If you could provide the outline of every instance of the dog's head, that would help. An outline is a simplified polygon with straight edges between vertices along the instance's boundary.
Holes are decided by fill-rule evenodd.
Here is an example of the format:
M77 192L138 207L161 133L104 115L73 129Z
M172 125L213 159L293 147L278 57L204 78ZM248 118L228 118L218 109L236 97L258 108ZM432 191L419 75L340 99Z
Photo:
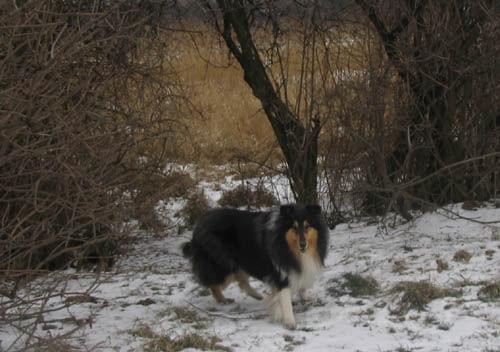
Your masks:
M318 205L311 205L303 206L292 204L294 205L282 205L280 208L280 217L285 225L285 238L292 252L297 253L305 253L309 249L316 250L318 239L320 235L321 225L321 207Z

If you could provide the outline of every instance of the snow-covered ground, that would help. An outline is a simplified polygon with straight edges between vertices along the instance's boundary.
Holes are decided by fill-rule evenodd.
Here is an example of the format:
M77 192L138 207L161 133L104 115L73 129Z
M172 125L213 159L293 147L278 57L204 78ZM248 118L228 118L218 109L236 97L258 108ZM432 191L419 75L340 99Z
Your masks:
M93 286L95 275L88 273L65 272L71 276L65 290L75 294L48 299L49 306L60 307L62 302L81 299L81 303L46 314L38 335L50 337L68 331L78 325L83 326L69 342L82 350L93 348L98 351L142 351L156 338L168 337L171 341L192 334L209 338L216 335L220 340L217 344L235 351L479 351L483 352L500 351L500 301L479 300L478 292L486 283L500 281L500 223L480 223L500 221L500 209L489 203L475 211L464 210L458 204L419 217L411 223L393 223L392 219L385 220L385 225L362 222L338 225L330 234L330 249L323 274L309 293L309 301L294 304L298 327L293 332L268 320L264 304L241 293L236 285L228 287L224 295L235 299L235 303L222 306L216 304L212 297L192 280L187 260L182 257L179 246L190 238L190 233L158 237L139 233L132 249L118 263L112 272L101 274L98 285ZM396 283L427 281L441 288L460 290L460 294L433 300L421 311L413 310L396 314L402 294L392 290ZM347 272L374 278L380 286L377 293L353 297L342 285L342 278ZM16 337L10 328L0 327L0 351L6 351ZM469 262L456 261L452 258L459 249L473 254ZM268 287L254 280L251 284L262 292L269 292ZM449 266L448 270L437 270L437 259ZM86 296L76 294L87 287L92 287ZM174 211L165 203L161 211ZM165 351L150 345L148 351ZM459 219L452 212L474 220ZM43 281L50 283L50 276Z

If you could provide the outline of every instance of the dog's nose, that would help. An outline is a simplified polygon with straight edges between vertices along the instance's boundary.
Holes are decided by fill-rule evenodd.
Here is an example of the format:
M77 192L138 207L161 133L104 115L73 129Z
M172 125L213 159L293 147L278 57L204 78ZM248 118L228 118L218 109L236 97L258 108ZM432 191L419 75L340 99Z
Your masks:
M305 251L307 248L307 242L305 241L300 241L299 246L301 251Z

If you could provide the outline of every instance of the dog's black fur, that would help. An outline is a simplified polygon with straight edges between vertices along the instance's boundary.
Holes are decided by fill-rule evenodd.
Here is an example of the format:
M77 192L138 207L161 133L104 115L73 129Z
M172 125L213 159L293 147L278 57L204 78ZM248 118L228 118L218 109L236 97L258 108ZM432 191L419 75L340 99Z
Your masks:
M313 244L314 248L309 249L320 267L324 265L328 244L328 230L322 218L321 209L318 205L301 206L292 204L281 206L279 210L268 212L254 212L223 208L209 211L200 219L195 227L192 240L183 245L183 252L185 256L191 259L193 274L203 286L210 287L221 285L232 275L242 272L270 284L275 292L291 286L290 277L291 273L300 276L302 270L301 255L298 248L291 248L292 244L288 239L287 232L292 231L297 240L292 243L300 243L305 245L304 234L309 229L314 229L316 239ZM303 235L299 242L299 234ZM308 225L306 230L303 225Z

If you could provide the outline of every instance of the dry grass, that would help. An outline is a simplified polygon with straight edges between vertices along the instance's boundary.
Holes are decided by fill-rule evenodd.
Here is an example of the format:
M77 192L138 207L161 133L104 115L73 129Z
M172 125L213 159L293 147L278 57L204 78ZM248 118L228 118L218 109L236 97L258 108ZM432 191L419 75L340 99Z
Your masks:
M393 313L400 315L406 314L409 310L414 309L420 311L424 310L428 304L433 300L445 297L457 297L461 295L460 291L438 287L427 281L414 282L406 281L397 284L391 291L394 293L403 293L397 308Z
M378 293L380 289L380 285L373 277L369 276L363 276L359 274L351 273L346 273L339 279L335 279L330 282L335 284L327 289L330 295L338 297L343 295L348 294L354 297L370 296Z
M150 342L148 342L144 348L144 352L175 352L190 348L205 351L211 351L215 350L220 351L231 351L231 348L218 344L222 341L218 337L214 336L206 337L193 333L191 334L183 335L176 338L172 338L167 336L163 336L157 335L152 338Z
M221 341L217 336L209 336L207 337L194 333L179 336L175 338L160 335L154 332L152 328L148 325L141 325L127 332L135 337L139 337L147 340L143 350L146 352L170 352L181 351L185 349L191 348L199 350L210 351L214 350L221 351L231 351L230 348L219 344ZM181 316L184 317L184 312L180 312ZM190 314L190 319L193 318Z
M127 332L130 334L135 337L138 337L148 339L156 337L156 335L149 325L141 325L136 328L129 331Z
M174 67L186 89L187 96L194 108L187 124L189 136L181 149L185 152L184 158L192 161L214 163L218 164L236 160L250 160L273 163L282 160L281 152L277 146L273 132L260 103L254 96L244 80L241 67L229 54L225 45L213 30L197 23L191 23L188 27L200 30L200 34L187 33L176 33L177 46L173 49L176 53L176 63ZM264 62L269 63L270 73L281 95L299 116L305 116L314 102L322 113L329 115L332 91L336 93L345 78L342 74L343 70L353 71L368 68L366 56L370 54L373 38L365 30L345 26L324 34L317 40L322 43L316 47L316 68L309 77L301 77L301 70L307 69L310 62L303 66L303 40L300 23L291 22L284 24L286 35L280 39L283 61L283 68L276 62L276 58L263 57ZM272 35L260 29L255 35L260 47L264 48L269 45ZM304 101L306 94L311 94L309 102ZM305 80L313 82L314 87L308 86ZM328 51L328 59L324 56Z
M392 268L392 272L395 273L401 274L405 271L409 269L408 268L404 260L396 260L393 265Z
M187 159L201 162L205 161L218 164L238 157L245 158L263 157L265 152L274 148L274 136L271 128L261 108L260 102L254 97L250 89L244 81L242 69L230 59L226 48L219 43L216 35L211 30L205 30L203 35L196 37L183 36L179 42L176 70L179 74L182 82L187 86L187 94L196 111L187 123L190 137L186 142Z
M176 307L172 308L173 313L175 313L176 319L183 323L193 323L197 322L202 319L201 318L196 312L188 308L179 306L180 307Z
M465 250L459 250L454 254L453 259L454 261L459 262L465 263L469 263L469 262L473 255L469 252Z
M436 262L437 267L437 271L440 272L447 270L449 270L449 266L447 262L443 260L439 259L437 259Z
M347 273L343 275L345 282L343 285L345 289L346 288L350 290L352 296L356 297L361 296L367 296L376 294L379 290L379 285L377 281L373 277L350 273Z
M484 285L478 292L478 297L482 300L487 301L491 301L500 300L500 281L495 282Z

